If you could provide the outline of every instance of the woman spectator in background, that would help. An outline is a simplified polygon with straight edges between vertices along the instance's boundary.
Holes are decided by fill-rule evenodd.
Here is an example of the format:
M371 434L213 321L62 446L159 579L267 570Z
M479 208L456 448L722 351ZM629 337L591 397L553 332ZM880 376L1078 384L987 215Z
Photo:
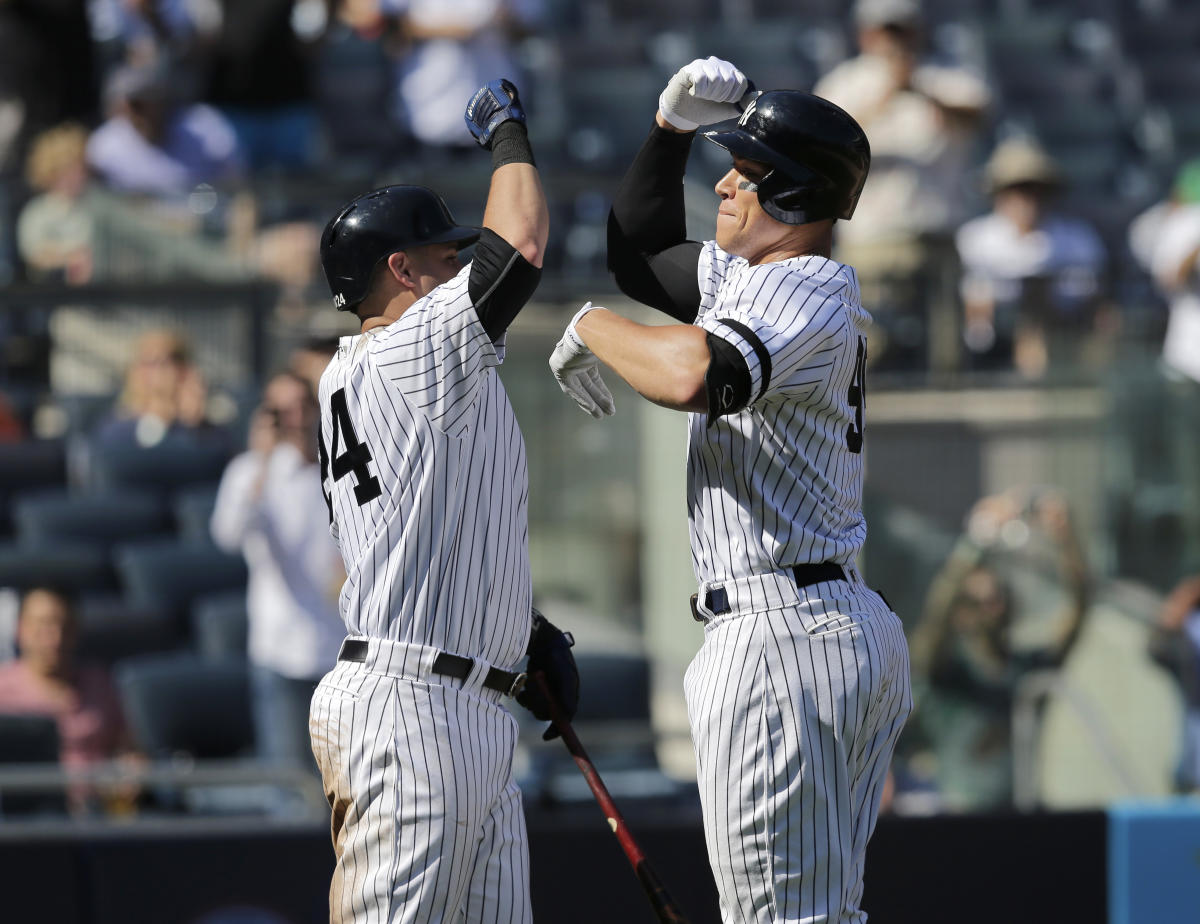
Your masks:
M83 769L100 762L132 754L128 733L117 692L107 671L98 665L76 663L75 650L77 623L71 603L63 593L51 588L39 587L28 590L21 599L17 627L18 658L0 666L0 712L11 714L44 715L54 719L58 730L61 764L67 769ZM74 812L94 809L97 792L88 786L75 786L68 789L69 805Z
M212 424L207 417L207 386L191 355L190 347L180 334L165 329L149 330L138 339L118 404L106 419L101 422L95 434L97 441L104 446L130 445L148 447L168 441L222 445L228 442L228 431Z

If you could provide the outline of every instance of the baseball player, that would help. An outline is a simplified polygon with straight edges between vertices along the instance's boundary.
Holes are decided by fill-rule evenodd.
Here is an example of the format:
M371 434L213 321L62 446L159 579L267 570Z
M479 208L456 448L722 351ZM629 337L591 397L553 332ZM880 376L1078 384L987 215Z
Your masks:
M320 383L322 473L332 524L348 573L338 604L349 631L334 668L319 684L309 711L312 744L330 806L336 861L330 896L331 922L530 921L527 842L520 796L511 774L517 727L504 698L514 695L540 718L549 719L548 704L514 667L527 652L529 671L542 670L567 715L575 710L578 683L568 637L532 610L527 540L527 470L523 440L496 369L504 357L505 331L537 286L548 229L547 209L515 86L501 79L482 87L466 108L467 126L494 161L482 229L457 225L440 196L420 186L391 186L361 195L338 212L322 233L321 256L336 308L356 313L363 333L343 339ZM460 267L459 250L477 241L472 262Z
M865 585L854 564L866 533L861 507L867 324L853 269L829 259L833 222L852 216L871 158L863 131L846 113L822 99L790 89L765 92L740 109L749 83L732 64L713 58L693 62L674 75L663 92L656 124L615 194L609 224L609 265L623 291L684 323L643 326L589 304L575 315L549 363L564 390L595 417L613 413L612 398L597 369L602 361L652 402L689 413L687 491L692 559L699 584L692 615L704 625L704 643L684 678L708 848L725 922L862 922L863 863L894 745L911 707L907 652L900 622L880 595ZM718 183L716 241L686 240L683 191L685 165L696 128L733 117L737 124L704 136L729 150L734 163Z

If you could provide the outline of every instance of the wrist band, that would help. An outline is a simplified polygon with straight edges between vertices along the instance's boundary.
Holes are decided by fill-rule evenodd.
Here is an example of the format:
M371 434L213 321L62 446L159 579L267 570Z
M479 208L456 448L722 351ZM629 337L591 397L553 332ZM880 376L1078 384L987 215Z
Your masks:
M493 170L510 163L526 163L536 166L525 125L515 120L507 120L495 129L491 143L491 149L493 161Z

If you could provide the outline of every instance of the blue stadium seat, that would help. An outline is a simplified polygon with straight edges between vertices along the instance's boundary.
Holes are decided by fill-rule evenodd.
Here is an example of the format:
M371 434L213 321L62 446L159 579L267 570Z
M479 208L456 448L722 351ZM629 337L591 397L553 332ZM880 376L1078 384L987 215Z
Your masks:
M218 488L216 482L184 487L176 492L170 501L179 538L188 542L211 543L210 522Z
M60 740L56 721L48 716L0 713L0 764L39 763L58 763ZM66 803L62 790L44 792L0 793L0 817L40 815L66 815Z
M163 542L125 545L118 548L114 556L116 568L127 597L135 605L161 609L171 615L183 630L192 603L198 598L218 591L244 589L247 575L245 563L241 556L226 554L211 544L171 542Z
M650 712L650 665L645 655L614 652L582 652L575 654L580 676L581 697L578 711L572 723L611 794L618 799L670 800L681 797L688 791L663 773L658 762ZM531 796L549 803L589 802L593 797L572 758L557 740L544 745L531 733L534 728L540 733L546 725L536 722L526 710L518 710L518 719L528 729L524 739L536 742L530 749L530 770L520 784Z
M35 440L18 443L0 445L0 535L11 535L11 500L14 495L38 488L65 486L67 482L67 468L65 444L60 440Z
M191 625L194 650L204 658L246 658L248 626L247 599L245 591L238 590L203 596L194 602L191 613Z
M116 666L116 679L128 721L139 748L151 758L162 759L185 753L196 758L229 758L247 755L253 750L254 735L251 717L248 669L245 664L236 660L205 660L191 653L169 653L129 659Z
M165 534L170 531L170 521L160 500L152 494L141 494L130 488L123 488L118 492L89 496L72 495L65 488L16 497L13 503L13 517L18 541L24 545L42 547L67 543L108 544Z
M104 591L115 589L116 583L107 551L99 547L63 544L48 548L33 548L7 543L0 546L0 587L23 589L38 586L51 585L69 592Z
M90 485L93 490L101 491L132 487L147 491L155 491L165 496L184 486L215 482L220 479L230 455L226 447L215 445L184 445L172 443L147 448L132 446L93 446L90 455Z
M177 649L185 646L188 640L168 614L160 610L132 605L121 595L112 593L100 594L82 594L76 602L78 625L77 654L79 658L97 661L109 666L125 658Z

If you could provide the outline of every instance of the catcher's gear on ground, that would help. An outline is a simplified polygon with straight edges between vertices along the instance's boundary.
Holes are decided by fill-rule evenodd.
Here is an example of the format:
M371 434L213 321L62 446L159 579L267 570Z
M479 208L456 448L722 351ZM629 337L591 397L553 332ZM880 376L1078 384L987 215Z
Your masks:
M659 97L659 112L669 124L684 131L693 131L701 125L711 124L738 117L742 110L737 104L752 86L743 73L729 62L711 56L706 59L697 59L679 70L671 79Z
M788 224L801 224L824 219L851 219L870 167L870 149L864 130L847 112L823 98L795 90L775 90L762 93L748 104L735 127L725 130L709 130L703 137L729 150L731 154L768 165L773 169L755 184L762 207L771 217Z
M490 149L495 129L504 122L514 120L524 125L526 116L515 85L507 79L498 79L489 82L479 89L467 105L464 116L468 128L480 147Z
M586 412L596 419L614 414L615 408L611 393L600 375L599 361L575 331L575 324L593 307L589 301L573 318L556 345L549 362L551 369L562 391L568 395Z
M375 268L392 253L427 244L455 243L464 248L478 239L481 229L457 224L440 196L428 188L410 185L393 185L365 193L344 206L323 230L320 248L322 265L333 296L334 308L350 312L367 296Z
M529 659L526 672L531 676L536 672L542 673L557 708L557 713L568 721L574 716L578 705L579 675L570 648L575 644L572 636L559 630L534 607L532 614L533 627L528 648ZM541 684L527 683L515 698L539 720L550 721L555 713ZM552 724L543 735L543 741L559 736L559 730Z

